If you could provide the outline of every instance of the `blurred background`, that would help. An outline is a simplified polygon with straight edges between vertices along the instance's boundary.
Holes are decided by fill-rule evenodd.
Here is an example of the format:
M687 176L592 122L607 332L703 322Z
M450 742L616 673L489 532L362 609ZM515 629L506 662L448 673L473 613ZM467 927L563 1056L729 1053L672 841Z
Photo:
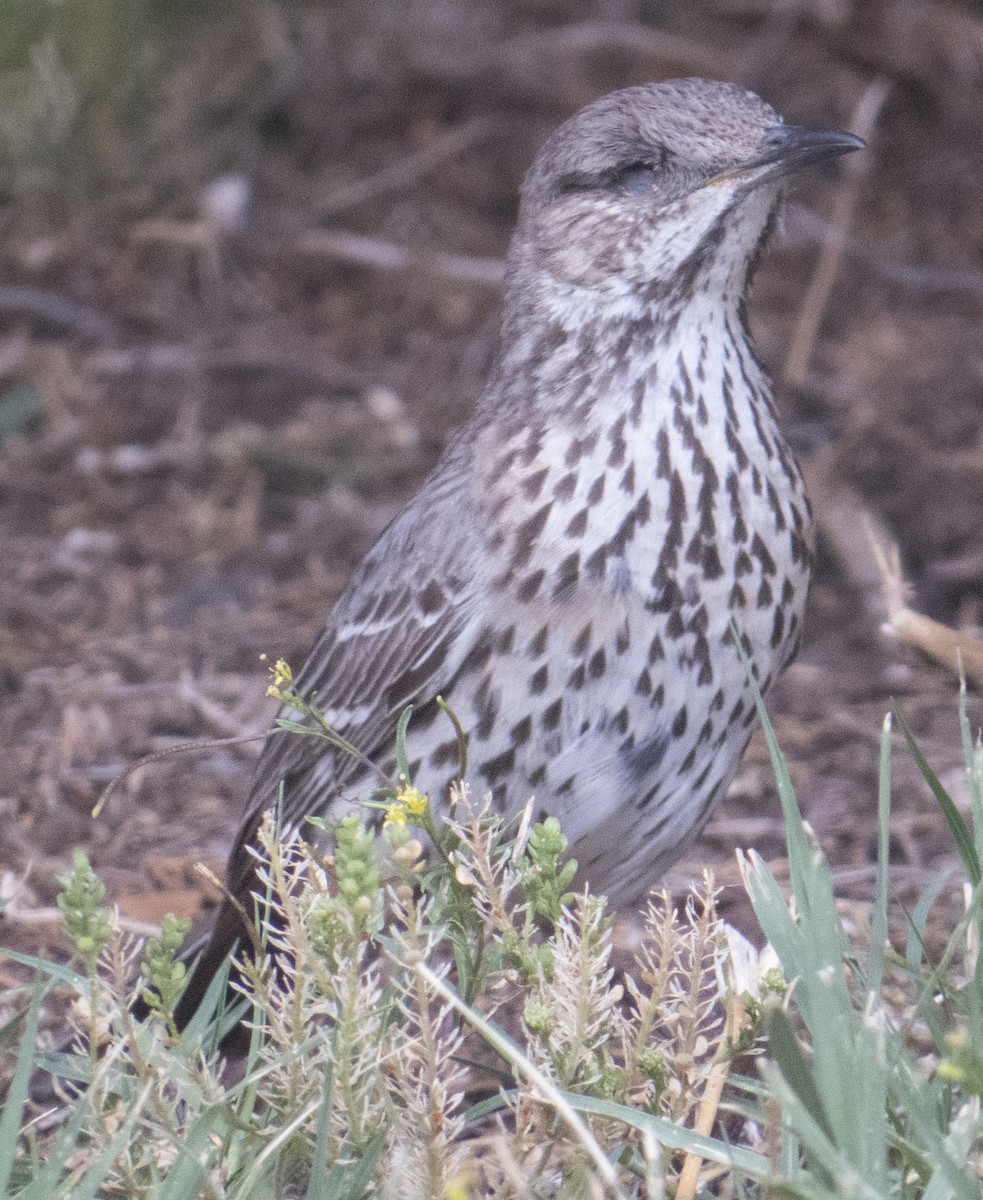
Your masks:
M74 846L84 846L129 920L154 921L165 911L193 912L209 900L193 862L223 865L259 743L168 753L130 774L95 821L90 812L106 784L142 756L265 730L271 718L261 652L298 664L353 566L433 465L450 427L469 411L495 346L502 266L523 173L549 130L589 100L616 87L684 74L734 80L760 93L792 122L848 128L868 138L868 151L797 179L783 230L759 273L750 314L760 353L774 375L784 424L809 473L820 532L819 564L802 653L770 702L805 810L836 866L844 903L871 891L878 731L893 698L904 705L942 779L964 797L953 672L883 633L885 590L865 528L898 545L913 607L972 641L983 594L983 15L969 0L295 0L0 0L0 855L0 892L10 900L0 942L56 952L59 936L48 905ZM770 769L756 740L726 806L671 880L682 885L708 863L734 886L733 846L754 845L775 863L784 852ZM951 843L914 770L898 755L893 850L898 895L918 894ZM726 892L739 919L739 889Z

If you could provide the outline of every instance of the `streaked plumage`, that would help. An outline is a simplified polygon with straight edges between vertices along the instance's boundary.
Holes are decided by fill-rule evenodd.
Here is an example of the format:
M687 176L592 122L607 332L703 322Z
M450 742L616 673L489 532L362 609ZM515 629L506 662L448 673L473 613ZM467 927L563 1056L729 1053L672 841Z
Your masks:
M754 722L754 707L728 628L734 619L764 689L796 649L810 572L809 511L798 469L778 427L767 380L750 347L743 306L750 274L773 223L789 168L857 147L856 138L787 127L761 99L732 85L685 80L633 88L597 100L555 132L528 171L510 256L499 355L473 417L453 438L438 468L357 569L296 681L304 694L315 692L338 732L380 763L391 757L397 718L407 704L416 706L408 737L416 783L439 805L458 762L454 732L433 701L445 696L470 735L470 780L511 812L535 795L538 810L559 816L590 885L624 906L643 895L703 824L732 777ZM359 762L310 739L278 733L267 742L229 868L228 887L250 907L251 862L244 849L283 780L286 820L333 815L376 784ZM224 906L183 1008L186 1016L241 928L235 910Z

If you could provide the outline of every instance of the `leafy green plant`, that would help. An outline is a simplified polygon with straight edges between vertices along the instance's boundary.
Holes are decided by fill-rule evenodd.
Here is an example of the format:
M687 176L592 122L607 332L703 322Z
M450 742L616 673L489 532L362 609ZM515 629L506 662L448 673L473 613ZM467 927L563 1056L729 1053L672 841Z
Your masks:
M327 857L298 837L280 838L272 814L260 832L257 864L270 905L260 939L272 953L242 963L241 1008L226 1012L225 979L214 980L202 1012L180 1033L171 1016L185 973L176 953L181 927L168 921L136 970L137 946L121 932L84 857L64 876L62 903L80 970L30 960L40 978L70 984L77 996L78 1051L41 1060L75 1082L61 1124L44 1135L24 1121L44 982L4 1001L17 1015L1 1033L17 1060L0 1123L0 1196L279 1197L450 1197L695 1195L701 1181L725 1175L746 1192L801 1197L979 1197L983 1026L979 889L972 876L983 845L983 753L971 738L963 703L962 722L971 800L969 825L924 764L967 876L967 910L939 961L930 961L923 936L934 892L913 910L903 953L887 944L891 720L882 738L878 875L867 947L852 944L836 905L831 872L797 808L785 765L764 715L789 836L790 897L754 851L741 856L745 882L770 947L760 957L719 919L711 880L677 904L666 893L651 898L631 967L614 970L611 923L603 898L570 891L575 869L557 822L532 823L529 810L511 825L459 784L452 789L449 819L440 823L406 775L408 722L400 722L396 772L367 815L349 815L334 825ZM216 1051L222 1033L244 1008L252 1031L249 1055L233 1074ZM733 1057L758 1047L762 1029L767 1038L760 1079L732 1074ZM313 701L292 725L330 738ZM137 991L150 994L151 1017L140 1025L128 1013ZM291 680L277 663L273 686L291 703ZM726 1113L726 1138L714 1123Z

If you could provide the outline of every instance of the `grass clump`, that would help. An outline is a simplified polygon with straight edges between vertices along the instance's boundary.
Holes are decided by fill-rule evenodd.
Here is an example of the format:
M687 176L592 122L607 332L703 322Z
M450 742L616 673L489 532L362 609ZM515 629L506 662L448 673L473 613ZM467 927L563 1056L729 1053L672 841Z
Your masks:
M168 922L142 956L119 927L82 855L63 880L62 908L77 951L78 970L34 962L42 982L18 1000L24 1012L3 1031L18 1060L0 1123L0 1195L180 1197L464 1197L694 1196L699 1189L801 1197L979 1197L983 1090L983 982L978 952L983 831L983 752L971 737L962 707L971 821L940 797L966 877L967 910L939 961L930 961L923 941L931 895L912 912L904 949L888 946L887 840L890 779L890 721L883 738L879 872L868 947L852 946L836 907L830 870L798 812L783 760L766 723L788 828L791 898L753 851L742 856L743 877L771 950L761 959L719 918L712 880L675 906L667 894L652 896L630 967L615 969L610 918L603 898L571 889L576 869L556 821L506 823L482 800L455 784L449 821L436 823L427 800L401 775L371 822L350 814L334 825L331 855L319 855L300 836L280 837L272 814L259 835L263 953L242 965L241 1000L229 1010L220 978L193 1024L179 1033L171 1015L184 981L179 923ZM77 1092L59 1125L44 1134L23 1120L41 1001L50 980L72 984L79 1051L42 1058L42 1064L74 1079ZM216 1052L221 1037L241 1014L251 1029L250 1053L235 1073ZM758 1077L734 1073L734 1057L765 1045ZM151 1017L141 1025L128 1015L136 989L151 1003ZM396 764L406 764L404 721Z

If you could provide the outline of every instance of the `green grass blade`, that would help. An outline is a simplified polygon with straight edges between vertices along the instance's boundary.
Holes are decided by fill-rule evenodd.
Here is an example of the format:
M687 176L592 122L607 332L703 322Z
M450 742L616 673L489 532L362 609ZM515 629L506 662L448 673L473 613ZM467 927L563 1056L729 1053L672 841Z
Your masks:
M979 856L966 824L951 798L924 757L917 743L912 728L900 708L894 708L896 718L919 770L933 792L947 822L965 871L973 887L978 887L983 877Z
M766 1156L730 1144L718 1139L698 1134L693 1130L641 1110L606 1100L564 1091L562 1095L574 1110L587 1114L599 1116L621 1122L642 1132L648 1132L667 1148L694 1154L708 1161L730 1166L751 1178L764 1182L770 1176L770 1166Z
M331 1133L331 1125L333 1110L334 1051L332 1050L325 1073L322 1088L322 1099L319 1112L313 1154L311 1174L308 1183L306 1194L308 1200L324 1200L326 1193L328 1143ZM336 1041L335 1031L332 1031L332 1041Z
M201 1187L214 1163L210 1148L214 1150L213 1129L217 1121L223 1114L222 1106L216 1104L206 1109L192 1124L184 1135L178 1154L166 1173L166 1177L155 1194L154 1200L184 1200L201 1194Z
M20 1128L28 1095L30 1079L35 1062L35 1046L42 1002L48 988L43 982L37 980L25 1019L24 1030L20 1043L15 1070L0 1117L0 1197L7 1197L12 1172L15 1161Z
M890 713L885 716L882 730L880 753L878 816L878 854L874 901L866 968L867 995L879 995L883 977L888 931L888 892L890 828L891 766L891 742L892 722Z
M52 962L10 949L4 948L2 953L4 958L31 968L37 972L71 988L84 993L88 990L89 984L87 977L65 965Z
M967 691L965 677L961 675L959 711L961 734L968 779L976 849L978 857L983 861L983 748L978 741L974 745L967 710Z
M812 1119L830 1141L835 1142L835 1135L811 1069L798 1044L790 1022L784 1010L777 1008L772 1012L768 1021L768 1052L778 1066L784 1078Z

